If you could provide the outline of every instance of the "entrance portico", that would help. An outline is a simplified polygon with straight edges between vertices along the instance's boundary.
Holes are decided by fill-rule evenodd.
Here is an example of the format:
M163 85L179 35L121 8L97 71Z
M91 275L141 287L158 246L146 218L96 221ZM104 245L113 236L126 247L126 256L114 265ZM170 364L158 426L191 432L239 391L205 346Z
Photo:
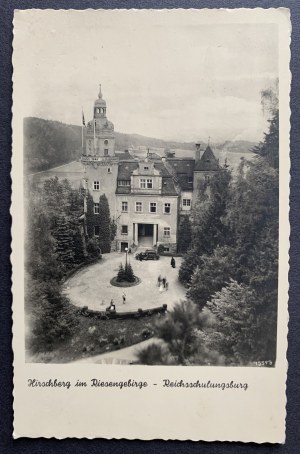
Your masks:
M151 247L156 245L157 243L157 234L158 224L138 223L134 223L133 225L133 229L134 235L133 239L136 246L140 246Z

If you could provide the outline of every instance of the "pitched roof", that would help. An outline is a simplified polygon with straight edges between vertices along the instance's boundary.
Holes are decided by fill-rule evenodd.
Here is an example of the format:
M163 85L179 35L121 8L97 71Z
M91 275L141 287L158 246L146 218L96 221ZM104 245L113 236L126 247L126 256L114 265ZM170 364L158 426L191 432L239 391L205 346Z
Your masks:
M176 182L180 185L181 190L188 191L193 189L193 173L195 165L195 160L192 158L188 159L186 158L170 158L166 162L175 178Z
M130 180L132 172L138 168L138 163L137 161L133 161L129 162L127 161L123 161L119 163L118 168L118 180Z
M169 177L167 178L162 178L162 195L174 196L172 195L178 195L174 185L173 178Z
M168 164L171 165L176 175L183 174L187 175L188 176L192 176L193 174L194 169L195 165L195 160L192 158L187 159L185 158L168 158L167 161Z
M120 161L129 160L133 160L135 159L128 151L127 149L125 152L115 152L115 156L119 158Z
M195 169L195 171L216 171L220 170L220 167L218 161L209 145L208 145L202 156L198 162L196 162Z

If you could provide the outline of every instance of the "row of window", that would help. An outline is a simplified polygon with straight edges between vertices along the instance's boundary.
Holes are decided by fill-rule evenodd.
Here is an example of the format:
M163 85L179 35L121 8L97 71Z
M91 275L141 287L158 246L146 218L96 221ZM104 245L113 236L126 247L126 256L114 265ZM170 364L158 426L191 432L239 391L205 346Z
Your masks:
M171 228L169 227L164 227L163 232L163 236L166 237L170 237L171 235ZM121 234L124 235L128 235L128 225L122 225L121 228Z
M135 202L135 212L140 213L144 212L143 211L143 202ZM152 213L156 213L157 211L157 203L155 202L150 202L149 205L149 212ZM170 214L171 212L171 204L169 203L164 203L163 212L165 214ZM182 202L183 207L188 208L192 207L191 206L191 199L183 199ZM122 212L127 213L128 211L128 202L126 201L122 201ZM94 203L94 214L99 214L99 203Z
M167 238L171 236L171 228L169 227L164 227L163 231L163 235L166 239ZM128 235L128 225L122 225L121 228L121 234L124 235ZM100 227L98 226L94 226L94 234L95 236L99 236L100 232Z
M139 182L139 185L140 189L152 189L153 187L153 179L147 179L141 178ZM118 187L128 187L132 184L130 180L118 180ZM98 181L94 181L93 184L93 189L96 190L100 190L100 182ZM210 177L209 175L205 175L205 181L208 182L210 181ZM111 174L111 168L107 168L107 172ZM192 180L189 179L188 183L192 183Z

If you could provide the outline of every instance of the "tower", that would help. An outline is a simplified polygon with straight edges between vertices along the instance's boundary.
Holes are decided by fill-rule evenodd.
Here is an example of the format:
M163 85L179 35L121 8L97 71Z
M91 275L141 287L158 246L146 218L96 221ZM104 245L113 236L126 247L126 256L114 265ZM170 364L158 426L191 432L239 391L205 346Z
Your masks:
M114 127L113 123L108 120L106 114L107 111L106 102L103 98L100 84L98 96L94 103L93 110L93 119L87 123L85 138L86 147L80 162L84 165L84 187L92 197L94 203L95 227L97 224L97 216L99 212L99 200L101 195L105 194L108 200L111 218L115 216L116 205L115 196L115 190L117 182L118 168L118 159L115 155L115 142Z
M115 155L115 142L114 127L113 123L108 120L106 114L107 107L106 106L106 102L103 98L101 86L100 84L98 96L94 103L93 114L93 120L87 123L86 138L86 155L88 156L111 157Z

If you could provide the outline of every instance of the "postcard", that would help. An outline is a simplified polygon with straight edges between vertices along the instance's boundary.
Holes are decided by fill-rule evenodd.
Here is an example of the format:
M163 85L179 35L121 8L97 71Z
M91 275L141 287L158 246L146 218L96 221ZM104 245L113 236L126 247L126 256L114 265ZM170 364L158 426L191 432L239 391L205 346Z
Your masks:
M228 441L284 443L285 438L288 308L290 76L290 20L288 8L256 9L92 10L16 10L14 18L13 62L12 253L14 384L14 437L141 439Z

